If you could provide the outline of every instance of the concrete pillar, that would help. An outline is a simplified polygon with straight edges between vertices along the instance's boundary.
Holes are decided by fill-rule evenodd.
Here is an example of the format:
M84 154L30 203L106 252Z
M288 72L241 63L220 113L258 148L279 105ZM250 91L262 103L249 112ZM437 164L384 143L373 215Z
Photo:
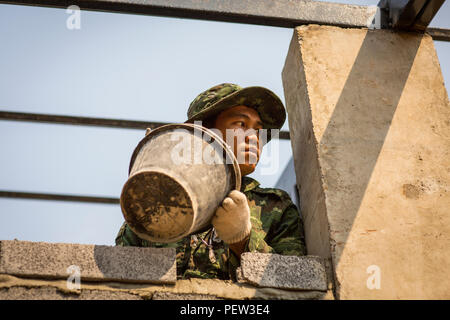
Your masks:
M346 29L335 27L310 25L296 28L292 40L282 73L296 174L304 220L308 253L330 259L336 299L450 299L450 160L450 106L434 45L430 36L384 30Z

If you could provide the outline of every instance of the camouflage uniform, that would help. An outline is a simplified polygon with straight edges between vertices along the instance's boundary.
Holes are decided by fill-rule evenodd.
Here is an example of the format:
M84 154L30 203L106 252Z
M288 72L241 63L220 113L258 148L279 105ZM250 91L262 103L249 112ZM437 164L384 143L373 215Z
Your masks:
M258 182L250 177L243 177L240 191L246 195L250 210L250 217L252 228L244 252L275 253L285 255L306 255L305 249L302 223L297 209L286 192L282 190L273 188L260 188ZM171 247L176 248L177 256L177 274L179 279L203 278L235 279L235 271L241 260L230 250L228 245L218 238L213 227L199 234L189 236L173 243L157 243L139 238L125 222L116 237L116 245L125 246L154 247ZM258 113L265 129L280 129L285 121L286 115L282 102L274 93L264 87L251 87L243 88L235 84L223 83L207 90L196 97L191 103L187 113L188 118L187 123L191 123L197 120L204 120L216 115L228 108L238 105L244 105L255 109ZM267 142L271 139L269 134Z
M295 255L300 256L306 254L304 245L303 226L297 209L286 192L282 190L273 188L260 188L257 181L249 177L243 177L241 191L246 195L250 209L252 229L244 252L276 253L286 255ZM116 238L116 245L125 246L154 247L171 247L176 248L177 256L177 275L179 279L198 278L204 278L235 279L235 270L240 264L239 259L229 248L227 244L222 241L216 236L213 228L199 234L186 237L174 243L156 243L141 239L124 223Z

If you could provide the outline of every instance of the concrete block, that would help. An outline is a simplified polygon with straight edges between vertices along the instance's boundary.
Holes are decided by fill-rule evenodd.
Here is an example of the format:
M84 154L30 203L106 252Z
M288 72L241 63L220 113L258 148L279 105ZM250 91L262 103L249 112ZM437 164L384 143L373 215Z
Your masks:
M385 30L350 29L327 26L307 25L295 29L282 74L301 209L304 220L305 237L308 254L320 256L330 261L337 299L450 299L450 277L446 277L450 263L450 147L450 105L432 38L426 34Z
M145 283L163 283L172 284L176 282L176 271L175 248L149 248L91 245L18 241L8 241L0 241L0 273L26 277L53 279L66 279L71 275L75 275L75 268L67 270L71 266L76 266L80 272L81 281L111 281Z
M220 299L243 300L253 299L260 300L274 299L279 300L327 299L331 297L328 292L312 290L294 290L265 287L257 287L247 283L237 283L230 280L206 279L198 279L178 280L175 285L113 282L81 282L81 289L68 288L66 280L54 279L56 280L28 278L4 274L0 274L0 299L127 299L181 300L185 299L202 300Z
M275 254L253 253L246 252L241 255L241 267L240 269L241 275L237 275L238 279L243 280L253 285L260 287L268 287L284 289L305 290L312 290L327 291L327 281L325 268L321 258L312 256L287 256Z

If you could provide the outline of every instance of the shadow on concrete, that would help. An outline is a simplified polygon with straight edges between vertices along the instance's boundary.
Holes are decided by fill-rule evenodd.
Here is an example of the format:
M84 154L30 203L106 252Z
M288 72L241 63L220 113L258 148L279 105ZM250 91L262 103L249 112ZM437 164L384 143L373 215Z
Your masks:
M341 219L343 224L349 226L347 230L330 231L338 247L344 247L361 204L371 177L402 94L423 36L409 33L397 33L386 31L386 39L380 47L380 36L374 31L369 30L366 35L320 142L321 157L329 165L326 175L329 189L340 190L327 193L328 207L327 211L331 209L337 212L347 212L341 217L334 217L335 223ZM335 265L339 262L342 250L336 250ZM383 79L391 79L388 84Z
M96 265L103 275L104 279L98 279L104 282L103 285L118 288L126 289L141 288L147 286L162 284L167 285L174 284L176 280L175 257L175 250L168 248L157 248L127 247L117 246L113 247L101 245L94 245L94 257Z

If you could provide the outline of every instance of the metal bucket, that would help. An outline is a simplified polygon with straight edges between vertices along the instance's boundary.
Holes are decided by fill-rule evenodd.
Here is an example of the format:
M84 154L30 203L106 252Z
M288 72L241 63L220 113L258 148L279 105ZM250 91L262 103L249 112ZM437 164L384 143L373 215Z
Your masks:
M122 212L128 225L140 238L154 242L174 242L190 234L198 233L209 227L214 212L231 190L235 189L240 190L241 182L241 175L238 163L230 147L217 135L212 131L204 127L194 124L170 124L156 128L143 138L135 149L130 162L129 177L122 190L120 201ZM215 156L207 158L208 152Z

